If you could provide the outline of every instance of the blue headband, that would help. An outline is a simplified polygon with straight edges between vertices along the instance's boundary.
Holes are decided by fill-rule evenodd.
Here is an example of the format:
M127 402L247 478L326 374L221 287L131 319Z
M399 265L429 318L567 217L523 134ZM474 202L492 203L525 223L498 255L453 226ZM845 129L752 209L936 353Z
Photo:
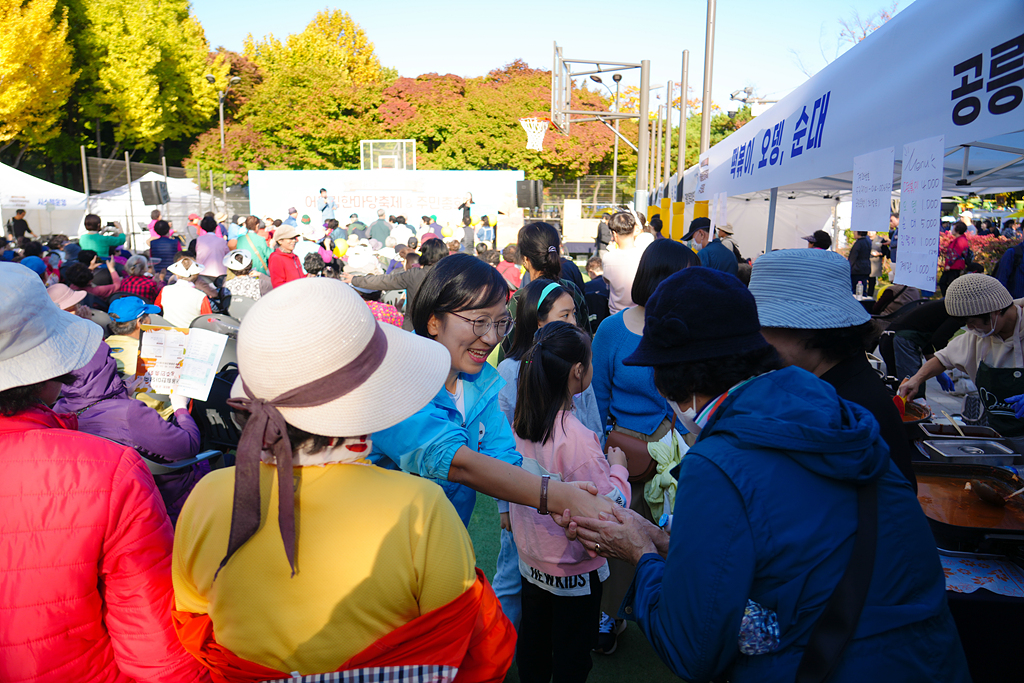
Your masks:
M538 301L538 312L541 307L544 300L549 293L555 289L561 287L560 283L552 282L546 286L542 292Z

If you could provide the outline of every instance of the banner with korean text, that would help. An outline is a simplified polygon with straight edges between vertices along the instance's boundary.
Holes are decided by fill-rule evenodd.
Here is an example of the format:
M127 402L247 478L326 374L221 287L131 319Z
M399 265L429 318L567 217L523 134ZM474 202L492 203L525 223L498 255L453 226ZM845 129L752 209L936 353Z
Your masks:
M458 207L464 203L467 193L472 195L471 218L475 222L483 215L488 215L491 223L500 222L499 211L509 217L516 210L516 181L525 179L523 171L484 171L382 170L281 170L249 172L250 209L253 215L285 218L289 207L295 206L300 216L308 216L312 224L321 225L324 216L318 206L321 189L325 189L328 200L334 205L333 214L342 226L349 223L349 216L355 213L364 224L376 221L378 209L383 210L386 219L389 215L403 215L414 230L419 224L422 216L436 216L440 226L461 226L463 213Z
M850 172L855 156L894 146L898 162L906 141L942 135L948 147L1024 130L1024 3L1020 0L988 0L971 4L968 10L961 0L918 0L769 109L708 151L706 167L702 161L695 199L703 200L723 191L732 196ZM936 39L948 34L954 17L958 39Z
M890 147L859 156L854 159L854 173L851 230L862 231L888 232L892 192L894 156L894 147Z

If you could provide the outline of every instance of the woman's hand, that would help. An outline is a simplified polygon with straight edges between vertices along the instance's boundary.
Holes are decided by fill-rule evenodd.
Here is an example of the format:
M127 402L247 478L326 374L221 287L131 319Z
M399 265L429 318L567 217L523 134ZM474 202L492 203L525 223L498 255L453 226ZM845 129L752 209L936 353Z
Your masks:
M627 467L627 460L624 451L616 447L609 447L607 454L607 458L610 465L620 465L623 467Z
M511 532L512 530L510 520L510 512L503 512L499 514L500 522L500 529Z
M648 527L653 526L637 513L631 510L615 507L610 515L605 514L598 518L585 518L574 515L565 535L570 538L576 537L591 554L619 559L635 565L644 554L659 552L659 548L648 532Z
M346 273L342 273L339 277L340 280L348 284L352 284L353 275Z
M918 393L922 381L915 376L905 378L898 388L897 394L908 401L914 398Z
M616 507L607 496L598 495L597 487L591 482L551 482L549 489L549 500L554 501L557 496L558 502L549 506L552 519L561 526L566 526L570 521L570 516L554 514L559 508L572 510L570 515L597 518L602 512L609 513ZM558 496L551 495L558 484Z

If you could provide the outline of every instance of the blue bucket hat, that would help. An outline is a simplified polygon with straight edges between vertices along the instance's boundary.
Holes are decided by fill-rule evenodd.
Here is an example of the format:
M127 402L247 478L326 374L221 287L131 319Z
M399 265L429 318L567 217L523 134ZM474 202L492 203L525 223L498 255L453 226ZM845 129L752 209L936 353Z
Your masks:
M162 310L158 306L147 304L140 298L135 296L130 296L117 299L110 303L108 309L108 316L115 322L121 323L136 320L147 314L157 314Z
M870 315L852 295L849 262L838 253L817 249L787 249L768 253L758 258L753 265L749 287L751 293L756 301L761 325L765 327L797 329L835 329L857 326L870 320Z
M626 365L649 366L699 361L751 352L770 346L760 333L756 303L747 288L733 275L704 267L689 267L665 279L651 296L645 309L645 324L642 338L636 350L622 362Z
M41 275L46 272L46 264L39 256L27 256L20 261L21 265L26 266L38 275Z

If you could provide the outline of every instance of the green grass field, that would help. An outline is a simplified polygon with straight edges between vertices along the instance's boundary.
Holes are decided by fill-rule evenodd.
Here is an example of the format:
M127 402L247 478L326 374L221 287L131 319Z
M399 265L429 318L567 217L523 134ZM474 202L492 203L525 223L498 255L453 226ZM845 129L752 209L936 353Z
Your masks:
M619 637L617 650L610 656L593 654L594 667L588 678L589 683L616 683L641 680L645 683L678 683L679 679L660 661L647 640L635 623L630 623L628 627ZM489 580L493 578L499 546L499 524L496 506L492 499L483 495L478 495L469 530L474 544L478 566L485 572ZM520 683L517 670L514 663L506 678L506 683Z

